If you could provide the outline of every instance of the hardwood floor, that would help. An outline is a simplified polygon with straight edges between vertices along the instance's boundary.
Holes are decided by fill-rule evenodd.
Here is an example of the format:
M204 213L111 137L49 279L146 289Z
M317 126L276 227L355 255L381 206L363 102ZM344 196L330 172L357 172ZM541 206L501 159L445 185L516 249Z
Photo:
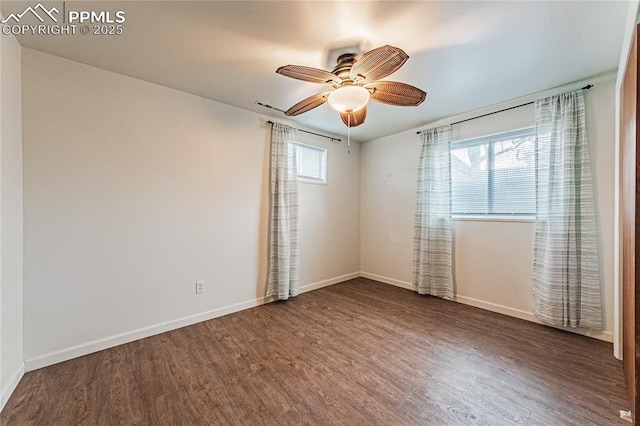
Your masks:
M628 424L618 418L618 410L627 407L620 363L613 357L611 344L546 327L360 278L301 295L291 301L265 305L79 358L26 374L0 417L2 425L198 425L202 424L291 425L310 424L373 425L454 424L601 425Z

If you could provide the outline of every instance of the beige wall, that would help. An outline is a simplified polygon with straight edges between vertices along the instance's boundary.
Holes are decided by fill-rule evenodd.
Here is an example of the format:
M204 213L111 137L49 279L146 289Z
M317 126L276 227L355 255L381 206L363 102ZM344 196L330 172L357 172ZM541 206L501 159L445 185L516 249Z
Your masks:
M23 372L23 226L22 171L21 82L20 47L14 37L3 35L0 40L0 264L0 410L15 387Z
M270 130L265 117L206 99L23 48L24 167L25 209L25 358L30 369L257 304L265 291L268 202L268 146ZM328 148L328 185L300 184L301 284L327 283L359 271L359 147L348 154L345 145L301 133L298 141ZM206 293L195 295L195 280L206 280ZM330 236L340 234L340 243Z
M414 130L364 143L361 148L361 248L361 270L370 277L398 285L410 287L412 278L412 249L413 215L419 140ZM455 271L459 301L530 320L534 320L531 310L531 284L534 222L491 221L479 220L455 220ZM597 205L599 243L605 314L605 333L591 333L596 337L611 341L613 337L613 273L614 153L614 82L612 78L597 83L591 90L585 92L588 133L590 141ZM454 138L466 138L534 125L534 110L532 105L453 126Z

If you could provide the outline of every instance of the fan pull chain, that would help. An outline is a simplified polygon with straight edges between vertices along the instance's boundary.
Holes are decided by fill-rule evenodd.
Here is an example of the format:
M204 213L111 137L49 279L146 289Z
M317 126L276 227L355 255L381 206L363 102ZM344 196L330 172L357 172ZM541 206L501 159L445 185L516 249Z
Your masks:
M351 114L348 114L348 154L352 153L351 152L350 141L350 120Z

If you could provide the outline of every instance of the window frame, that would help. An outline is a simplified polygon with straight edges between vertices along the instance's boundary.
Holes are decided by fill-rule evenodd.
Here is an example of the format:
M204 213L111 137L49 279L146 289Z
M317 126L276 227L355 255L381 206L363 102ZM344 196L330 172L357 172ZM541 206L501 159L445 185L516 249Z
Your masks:
M289 145L294 147L294 155L296 155L296 179L298 182L316 184L323 185L327 185L328 179L328 149L300 142L293 140L288 141ZM322 153L321 157L324 164L322 168L324 177L324 179L319 179L314 177L308 176L300 175L298 166L300 162L299 161L299 156L297 147L307 148L312 150L319 151Z
M525 127L471 138L455 140L450 143L450 156L453 150L478 146L485 144L487 145L487 212L476 212L464 213L451 211L451 215L452 219L463 220L471 220L478 219L494 221L514 221L523 222L536 220L537 212L537 204L535 211L524 213L516 213L490 212L494 207L493 181L494 143L501 140L506 140L521 137L533 136L534 140L534 151L535 155L534 162L534 187L537 186L537 162L538 158L535 139L536 133L535 125ZM451 203L453 207L453 196Z

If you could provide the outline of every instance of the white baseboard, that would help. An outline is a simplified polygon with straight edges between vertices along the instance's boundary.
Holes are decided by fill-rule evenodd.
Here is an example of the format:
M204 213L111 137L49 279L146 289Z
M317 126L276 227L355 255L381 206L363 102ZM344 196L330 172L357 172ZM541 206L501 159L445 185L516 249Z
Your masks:
M352 272L354 273L347 274L329 279L324 280L304 285L301 286L300 291L302 293L322 288L328 286L360 277L360 272Z
M543 324L532 312L522 310L502 305L463 296L456 296L456 301L465 304L517 318L563 330L612 343L613 341L613 333L608 331L594 331L586 329L576 329L565 327L561 327L551 326L547 324Z
M532 312L527 311L498 304L464 296L456 295L454 300L460 303L476 307L498 313L521 319L533 322L540 323Z
M0 399L0 413L3 409L11 396L25 373L25 363L21 362L19 366L16 369L14 373L9 380L1 390Z
M100 339L95 340L48 353L25 360L26 371L31 371L58 363L148 337L237 312L271 302L264 297L261 297L226 306L146 327ZM359 272L352 273L304 285L300 289L300 294L359 277Z
M454 301L464 304L469 305L490 311L521 319L540 324L544 324L531 312L477 299L459 295L457 295ZM594 331L586 329L577 329L558 327L553 327L560 329L582 335L609 342L613 342L613 333L608 331ZM359 276L406 289L415 290L412 283L365 272L361 272Z
M181 318L92 341L55 351L25 360L25 362L16 373L12 379L2 391L2 407L4 405L22 377L25 371L31 371L61 362L148 337L240 311L261 305L270 302L261 297ZM318 289L355 278L362 277L410 290L415 290L411 283L366 272L355 272L337 277L302 285L300 291L302 293ZM532 313L502 305L457 295L456 301L465 304L533 322L540 323ZM569 331L609 342L613 342L613 336L611 332L593 332L586 330L566 329Z
M394 279L379 275L366 272L361 272L360 275L361 277L370 279L402 288L410 290L415 290L414 284L407 282L403 281Z

